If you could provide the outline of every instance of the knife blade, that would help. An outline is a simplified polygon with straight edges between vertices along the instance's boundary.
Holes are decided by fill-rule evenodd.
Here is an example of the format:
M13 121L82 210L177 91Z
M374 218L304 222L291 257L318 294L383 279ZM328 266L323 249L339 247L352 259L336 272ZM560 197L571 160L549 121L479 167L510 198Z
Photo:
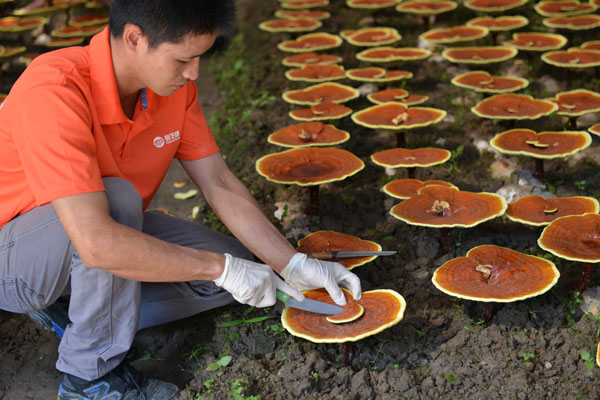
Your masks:
M327 259L344 258L362 257L381 256L387 256L392 255L396 253L396 251L322 251L320 252L314 252L306 253L308 257L327 260Z
M338 306L306 298L301 302L294 299L286 293L277 290L276 295L278 300L282 301L286 306L295 308L303 310L310 312L330 315L334 315L339 313L344 310L343 308Z

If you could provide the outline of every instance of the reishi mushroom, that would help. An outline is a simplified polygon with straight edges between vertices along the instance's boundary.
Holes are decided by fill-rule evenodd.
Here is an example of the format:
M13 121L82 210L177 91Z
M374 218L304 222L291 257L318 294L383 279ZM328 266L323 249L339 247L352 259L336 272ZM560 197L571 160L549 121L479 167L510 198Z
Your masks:
M323 32L311 33L300 36L294 40L285 41L278 44L278 49L289 52L298 53L312 52L320 50L324 50L339 47L343 42L342 38L337 35L335 35Z
M476 47L465 47L445 49L442 53L442 57L454 63L479 64L487 64L505 61L516 56L518 54L518 50L514 48L506 46L480 46Z
M288 103L304 105L315 105L325 101L331 101L340 104L358 98L360 94L358 90L352 87L332 82L327 82L310 86L303 89L293 90L287 91L282 94L282 98Z
M544 198L540 196L532 195L528 195L508 204L506 212L507 217L513 221L528 225L539 226L543 226L547 225L557 218L570 215L580 215L588 213L598 213L600 210L600 206L597 200L591 197L581 196L566 197Z
M299 121L320 121L325 120L340 119L352 113L351 109L342 105L334 103L330 101L325 101L318 104L311 106L308 108L294 110L290 111L289 116L293 119Z
M527 87L529 83L527 79L516 77L493 76L486 71L478 70L476 71L471 71L458 75L451 80L451 83L457 86L474 90L474 91L488 93L507 93L516 91Z
M329 146L339 144L345 142L350 138L350 134L346 131L341 130L330 124L326 124L318 122L306 122L285 127L269 135L268 142L277 145L285 147Z
M549 115L558 109L558 106L553 102L546 100L535 99L531 96L522 94L508 93L502 93L484 99L471 108L471 111L481 118L514 120L529 119L537 119L543 116Z
M356 54L356 58L361 61L372 62L382 62L407 61L413 61L425 59L431 55L431 51L424 49L408 47L398 48L385 46L364 50Z
M344 79L346 76L346 72L343 66L337 65L311 65L307 64L299 68L289 70L285 72L285 77L290 80L294 81L317 82L321 82Z
M395 148L377 152L371 155L371 160L376 164L388 168L398 168L403 167L407 168L408 178L414 179L415 171L416 167L424 168L441 164L449 160L451 156L451 152L445 149L433 148L421 148L415 149Z
M439 180L431 180L423 181L416 179L397 179L388 183L382 188L383 192L392 197L404 200L405 199L418 195L418 192L422 187L436 185L451 187L459 189L451 183Z

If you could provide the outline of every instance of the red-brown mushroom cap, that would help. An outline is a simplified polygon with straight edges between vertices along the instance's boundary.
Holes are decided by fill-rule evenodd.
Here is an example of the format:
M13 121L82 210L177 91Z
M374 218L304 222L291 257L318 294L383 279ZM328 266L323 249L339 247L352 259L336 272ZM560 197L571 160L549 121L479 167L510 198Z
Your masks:
M395 28L383 27L368 27L350 32L346 35L339 35L346 39L351 45L367 47L387 45L391 44L400 40L401 36Z
M374 153L371 157L371 160L376 164L385 167L393 168L406 167L428 167L444 163L451 157L451 152L445 149L433 148L420 148L416 149L394 148Z
M346 77L346 72L343 66L337 65L312 65L308 64L301 67L302 68L293 69L286 71L285 75L287 79L294 81L320 82L343 79Z
M471 111L481 118L498 119L536 119L550 114L557 110L558 106L551 101L535 99L531 96L527 95L511 93L504 93L492 96L481 101L471 108Z
M356 54L356 58L362 61L373 62L411 61L421 60L431 56L431 51L424 49L407 47L401 48L383 46L375 48L364 50Z
M269 135L268 142L277 145L288 147L326 146L329 146L342 143L346 141L350 138L350 134L346 131L341 130L330 124L325 124L321 122L306 122L285 127Z
M283 310L281 319L283 327L291 334L317 343L340 343L359 340L378 333L396 324L402 319L406 305L404 298L395 291L383 289L363 292L360 300L355 301L364 308L364 313L359 319L343 324L334 324L327 321L327 315L314 313L288 307ZM303 292L307 298L327 303L334 304L329 295L324 289ZM346 296L349 292L343 291Z
M570 16L594 12L598 8L592 2L588 3L586 2L582 3L577 0L544 0L535 4L534 7L535 11L539 14L546 17L557 17Z
M577 30L588 30L596 28L600 26L600 16L596 15L579 15L581 16L563 17L557 17L547 18L542 21L543 25L552 28L562 29Z
M262 22L259 25L259 29L270 32L306 32L313 31L321 27L322 23L318 20L314 19L275 19Z
M105 25L108 21L108 15L95 13L93 14L85 14L78 17L70 18L68 24L68 25L73 26L86 26L101 25Z
M399 80L412 78L413 74L412 72L401 70L388 70L378 67L366 67L364 68L359 68L351 69L346 71L346 77L352 80L371 82L389 82Z
M600 65L600 51L596 50L591 50L576 48L570 48L566 50L552 51L542 54L541 59L547 63L558 67L569 68L583 68L594 67Z
M600 214L589 213L589 214L562 217L555 220L545 227L541 235L538 240L538 245L543 249L561 258L569 260L590 263L600 263Z
M516 77L509 77L493 76L485 71L470 71L454 77L451 81L451 83L457 86L474 90L478 92L493 93L506 93L516 91L524 88L528 86L529 82L527 79Z
M433 108L421 107L408 107L404 104L397 102L391 102L373 106L354 113L351 118L356 124L374 129L383 129L394 130L411 129L426 126L440 122L446 115L446 111Z
M455 63L484 64L499 62L507 60L514 57L518 54L518 50L514 48L506 46L481 46L477 47L468 47L452 48L446 49L442 52L442 56L448 60Z
M445 186L434 185L421 188L417 195L407 199L392 208L390 212L394 217L412 225L440 228L461 227L472 227L504 214L507 206L505 199L501 196L494 193L478 193L463 191Z
M395 198L401 199L405 199L416 196L421 188L426 186L439 185L459 189L451 183L439 180L433 180L423 181L416 179L397 179L385 185L382 189L385 193Z
M464 2L464 6L470 9L478 11L487 12L499 12L504 11L518 7L527 3L527 0L468 0Z
M482 27L458 26L447 28L437 28L429 30L421 34L418 38L428 42L437 44L446 43L452 43L475 40L486 36L489 32L486 28Z
M275 13L275 17L279 18L288 19L312 19L321 20L328 19L331 15L330 13L325 11L319 10L277 10Z
M519 32L517 33L513 33L512 40L509 40L503 43L521 50L532 51L540 51L555 50L564 46L567 42L567 38L559 34L536 32Z
M368 100L376 104L380 104L388 102L397 102L406 97L409 96L409 92L405 90L400 88L394 89L387 89L373 93L368 94L367 97Z
M555 98L549 99L558 105L558 109L557 114L571 117L580 116L586 114L600 111L600 93L595 92L583 89L579 89L575 90L562 92L556 94Z
M289 52L298 53L311 52L339 47L343 41L341 37L331 34L323 32L319 32L317 33L311 33L303 35L294 40L285 41L278 44L278 49Z
M317 7L321 7L329 5L329 0L288 0L281 3L281 6L286 9L308 9Z
M492 16L477 17L468 21L466 24L468 26L479 26L487 28L490 31L504 31L516 29L528 25L529 21L526 17L518 15L516 16L508 16L490 17Z
M580 215L588 213L598 213L600 210L600 206L597 200L593 198L582 196L548 198L547 200L540 196L530 195L521 198L512 203L508 204L506 214L511 220L529 225L538 226L547 225L554 220L561 217L571 215Z
M470 300L488 302L511 302L533 297L543 294L556 284L560 276L559 272L553 262L543 258L524 254L511 249L494 245L483 245L470 249L464 257L459 257L448 261L438 268L433 274L432 281L437 288L448 295Z
M23 63L27 66L29 66L32 61L38 56L41 54L39 53L26 53L19 56L18 60ZM2 52L0 52L0 57L2 54Z
M588 128L588 130L589 132L595 135L596 135L600 136L600 123L598 123Z
M364 313L364 307L357 303L347 289L341 288L346 298L346 304L342 312L334 315L329 315L326 319L329 323L340 324L351 322L361 317Z
M425 95L413 94L409 94L408 96L401 99L395 100L396 101L404 104L408 106L413 106L424 103L429 100L429 97ZM374 103L376 103L377 104L378 103L374 101Z
M45 46L55 48L61 48L73 46L81 44L86 39L83 37L71 37L69 38L53 38L46 43L45 42Z
M302 253L325 252L356 251L381 251L382 247L378 244L368 240L364 240L354 236L329 230L327 231L318 231L310 234L299 240L297 250ZM344 265L349 270L365 264L374 260L378 256L372 256L368 257L358 257L348 258L346 257L334 260Z
M590 146L592 140L590 135L584 131L574 131L544 132L536 133L535 131L527 129L512 129L498 134L490 141L490 145L499 151L506 154L524 155L536 158L549 159L566 157L584 149Z
M289 103L303 105L315 105L325 101L331 101L335 103L341 104L359 97L360 94L358 90L352 87L336 83L328 82L315 85L302 89L288 91L284 92L282 96L285 101Z
M378 9L390 7L397 4L402 0L346 0L347 6L351 8L362 9Z
M322 148L318 147L303 147L266 155L257 160L256 167L258 173L270 181L285 184L296 184L302 186L308 186L317 185L328 182L338 181L355 174L364 168L364 163L353 154L345 150L331 147Z
M22 8L16 9L13 11L13 15L18 16L41 16L48 15L52 14L57 11L67 9L69 4L61 4L63 3L52 6L46 6L38 7L30 9Z
M457 3L453 1L439 0L410 0L402 3L396 6L396 11L421 15L432 15L439 14L451 11L457 7Z
M12 16L0 18L0 32L23 32L32 30L40 26L44 25L47 21L47 19L43 17L29 17L23 18Z
M8 60L9 59L21 54L25 53L27 47L23 46L13 47L6 47L2 46L3 50L0 54L0 61Z
M310 52L308 53L303 53L297 54L284 58L282 62L284 66L293 67L301 67L304 65L328 65L340 63L343 60L340 56L324 54L319 54Z
M342 105L334 103L330 101L326 101L307 108L290 111L289 115L291 118L300 121L316 121L336 119L342 118L352 113L351 109Z
M81 37L87 37L92 36L98 33L104 29L104 26L100 25L93 25L91 26L67 26L57 29L51 31L51 36L60 38Z
M595 40L591 41L588 41L581 44L580 48L590 50L599 50L600 52L600 40Z

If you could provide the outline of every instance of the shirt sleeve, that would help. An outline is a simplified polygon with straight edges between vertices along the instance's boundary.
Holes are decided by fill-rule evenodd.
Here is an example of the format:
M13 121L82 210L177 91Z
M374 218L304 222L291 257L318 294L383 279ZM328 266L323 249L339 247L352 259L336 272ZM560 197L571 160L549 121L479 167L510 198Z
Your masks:
M183 125L182 137L176 154L176 158L188 161L203 158L218 152L219 150L214 137L206 122L203 112L197 100L197 89L194 82L190 81L187 86L187 91L188 95L187 99L185 119Z

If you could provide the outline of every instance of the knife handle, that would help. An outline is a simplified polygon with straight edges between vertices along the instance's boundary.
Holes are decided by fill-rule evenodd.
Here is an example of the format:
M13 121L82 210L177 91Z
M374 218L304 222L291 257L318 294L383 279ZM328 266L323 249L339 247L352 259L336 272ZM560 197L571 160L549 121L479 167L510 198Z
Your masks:
M337 252L326 251L323 251L319 252L311 252L307 253L307 257L314 258L326 260L335 259L337 256Z
M286 303L291 297L290 295L279 290L276 290L276 298L280 301L284 303Z

